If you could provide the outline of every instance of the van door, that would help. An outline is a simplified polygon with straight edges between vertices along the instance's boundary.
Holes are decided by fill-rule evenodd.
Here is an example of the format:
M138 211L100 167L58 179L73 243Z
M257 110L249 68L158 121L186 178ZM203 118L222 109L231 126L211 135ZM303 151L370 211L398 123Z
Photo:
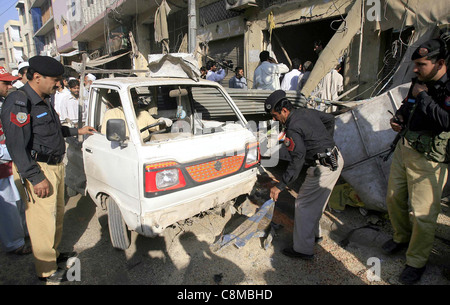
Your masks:
M109 141L106 137L106 128L105 115L108 111L116 115L127 123L122 109L123 105L117 90L110 88L93 88L92 103L90 104L89 111L94 113L89 113L89 125L94 127L98 132L88 137L83 144L83 154L84 164L87 181L87 189L91 197L95 198L99 192L103 192L112 197L115 201L121 210L126 223L130 225L136 221L136 218L130 219L131 215L140 215L139 192L140 188L138 173L140 172L138 166L138 160L136 148L132 141L127 141L126 147L121 146L117 141Z

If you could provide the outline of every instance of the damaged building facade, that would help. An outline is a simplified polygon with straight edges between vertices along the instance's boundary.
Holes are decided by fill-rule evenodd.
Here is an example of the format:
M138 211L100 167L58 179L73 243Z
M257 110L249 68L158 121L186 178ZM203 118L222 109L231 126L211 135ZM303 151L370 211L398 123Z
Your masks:
M278 61L290 66L294 58L315 62L315 67L302 93L309 96L322 77L341 61L345 91L350 91L345 99L361 99L375 96L396 84L403 83L408 71L403 71L399 79L398 68L411 42L438 35L440 28L445 30L449 22L450 14L446 1L434 1L432 7L424 1L376 0L334 0L330 1L316 0L218 0L191 1L173 0L160 2L143 0L52 0L57 51L65 65L69 65L73 62L81 62L81 53L86 53L89 60L101 60L101 68L146 69L148 55L164 52L188 52L188 35L195 35L195 53L201 66L209 59L220 60L225 59L233 61L234 67L242 66L251 89L253 72L259 63L259 53L263 50L271 50ZM313 51L313 43L320 39L326 47L319 56ZM35 7L47 1L34 0L30 7ZM227 78L231 77L234 72L229 72ZM227 87L226 79L222 84Z

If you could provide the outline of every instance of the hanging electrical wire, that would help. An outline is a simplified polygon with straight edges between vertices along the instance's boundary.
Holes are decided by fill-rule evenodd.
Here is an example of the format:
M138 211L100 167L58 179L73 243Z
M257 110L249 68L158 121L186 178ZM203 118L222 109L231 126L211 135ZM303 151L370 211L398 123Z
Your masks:
M336 5L334 0L332 1L333 5L341 17L341 19L335 20L333 20L330 24L330 28L336 32L339 33L345 32L348 28L347 27L346 21L343 15L340 11L338 7ZM333 25L333 24L337 22L342 22L343 22L344 26L340 29L339 28L341 27L341 23L339 24L338 28L334 28Z
M15 5L16 5L16 1L14 0L13 1L12 5L7 8L6 10L1 13L0 12L0 17L4 14Z

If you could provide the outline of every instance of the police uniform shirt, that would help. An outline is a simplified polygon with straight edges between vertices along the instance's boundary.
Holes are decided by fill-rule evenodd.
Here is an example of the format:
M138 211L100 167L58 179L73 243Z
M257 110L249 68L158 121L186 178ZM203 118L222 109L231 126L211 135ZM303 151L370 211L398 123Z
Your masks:
M410 112L415 103L417 104L410 121L409 129L412 131L431 131L437 134L443 131L450 131L450 81L448 75L446 74L437 81L425 83L429 92L423 91L418 94L416 98L411 97L411 91L415 84L411 85L410 92L407 97L403 102L396 114L402 116L405 124L408 122Z
M58 115L50 103L50 97L43 99L26 83L24 87L10 94L4 102L1 117L6 137L6 144L22 178L27 179L34 185L42 181L45 177L37 163L31 156L31 150L35 151L39 154L58 156L62 156L65 152L65 144L64 137L78 135L77 128L71 128L61 125Z
M291 161L277 186L281 191L289 184L293 182L298 176L304 164L314 164L316 159L316 154L325 152L327 148L333 148L335 145L333 138L335 120L334 115L307 108L292 110L286 122L286 135L284 143L286 146L291 158Z

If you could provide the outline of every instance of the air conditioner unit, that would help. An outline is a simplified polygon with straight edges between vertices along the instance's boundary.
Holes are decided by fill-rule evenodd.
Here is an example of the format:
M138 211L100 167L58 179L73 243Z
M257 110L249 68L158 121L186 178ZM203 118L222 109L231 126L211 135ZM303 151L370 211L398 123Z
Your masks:
M255 0L225 0L226 2L226 9L229 10L243 10L249 7L253 7L257 6L257 4Z

